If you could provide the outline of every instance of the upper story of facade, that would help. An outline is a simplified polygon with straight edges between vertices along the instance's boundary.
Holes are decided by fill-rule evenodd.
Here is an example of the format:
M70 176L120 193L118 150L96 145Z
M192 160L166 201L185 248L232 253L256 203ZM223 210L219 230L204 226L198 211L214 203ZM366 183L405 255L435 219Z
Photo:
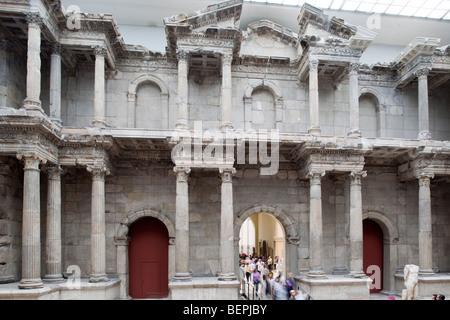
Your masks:
M231 0L218 3L188 15L180 14L163 19L167 44L165 53L150 51L142 46L125 44L113 16L105 14L90 14L64 9L60 0L0 0L0 111L4 128L15 128L16 133L38 125L46 139L36 144L50 150L50 162L62 161L57 147L98 146L115 151L127 160L129 150L135 151L137 160L148 150L159 150L157 144L139 139L159 139L166 154L170 148L164 140L174 132L186 129L222 130L251 132L277 130L286 143L286 158L294 159L299 154L293 146L300 142L307 142L318 150L324 146L332 151L338 147L373 150L369 155L375 159L405 156L410 159L415 151L435 153L435 147L448 154L450 138L450 47L440 43L440 39L417 37L391 62L366 65L360 63L360 58L376 37L376 33L364 27L351 25L336 17L329 17L321 10L307 4L302 7L297 18L298 28L295 32L269 20L257 20L244 28L240 24L243 0ZM21 141L9 141L9 133L3 133L4 152L14 153ZM354 146L347 138L356 138ZM315 145L318 136L322 146Z

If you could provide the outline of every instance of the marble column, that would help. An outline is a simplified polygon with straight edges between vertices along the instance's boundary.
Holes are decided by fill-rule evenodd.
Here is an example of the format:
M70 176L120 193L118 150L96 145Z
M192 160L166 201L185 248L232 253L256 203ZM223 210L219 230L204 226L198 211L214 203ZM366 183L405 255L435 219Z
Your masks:
M313 134L320 134L321 130L319 124L319 103L318 80L318 72L319 60L311 60L309 63L309 128L308 133Z
M94 48L95 56L95 81L94 88L95 92L94 97L94 117L92 121L93 125L99 127L106 127L105 115L106 117L105 96L105 57L107 52L105 47L98 46Z
M418 139L427 140L431 140L431 134L429 130L429 112L428 89L428 82L427 78L430 70L429 68L422 68L417 70L415 74L418 79L418 109L419 125L418 123L419 130Z
M178 64L178 119L176 125L176 129L189 129L188 121L189 117L188 102L188 72L189 68L188 64L189 60L189 53L181 50L177 52Z
M92 173L91 209L91 274L88 282L104 282L109 280L106 274L106 260L105 227L105 176L109 174L109 170L103 166L94 165L92 166L87 166L87 170Z
M360 137L361 135L359 124L359 95L358 80L358 76L359 64L355 63L351 63L349 69L350 69L349 76L349 98L350 120L350 130L347 135L351 137Z
M227 281L236 280L236 276L234 272L234 260L233 222L234 218L233 201L233 183L232 178L236 171L234 168L228 168L224 169L220 169L221 179L222 179L221 192L221 214L220 237L220 249L221 269L221 273L219 276L219 280Z
M175 167L174 171L176 174L176 208L175 227L176 231L175 248L175 274L173 280L176 281L188 281L192 279L189 272L189 264L190 260L189 251L189 210L188 181L190 170L190 168L182 167Z
M48 175L47 200L47 214L46 237L46 274L44 277L44 282L63 282L64 280L62 273L62 260L61 221L61 175L63 171L60 166L52 166L45 169Z
M324 278L325 276L322 265L323 259L323 254L322 239L323 235L322 216L321 182L321 177L325 176L325 172L311 171L307 177L310 181L310 210L309 243L310 265L310 269L307 276L311 278Z
M432 267L432 225L431 202L430 186L431 180L434 176L433 174L425 174L425 173L417 176L419 184L419 236L418 234L419 241L419 259L420 275L430 275L434 274Z
M351 178L350 185L350 226L349 230L350 246L350 276L357 277L366 277L363 268L363 230L362 207L361 180L362 178L368 176L364 170L359 172L351 172L350 177Z
M40 172L39 165L46 163L46 159L40 159L37 155L29 154L18 154L17 158L24 161L23 205L22 232L22 278L19 284L19 288L24 289L34 289L43 287L43 283L41 279L41 253L40 230Z
M43 23L43 18L37 13L27 13L26 17L28 25L27 58L27 66L26 89L26 97L23 103L23 106L30 115L44 115L40 98L41 90L41 60L40 56L41 50L41 27Z
M233 130L232 121L232 81L231 66L233 57L232 54L222 54L221 60L222 66L222 79L221 102L222 121L221 128L223 130Z
M61 47L59 44L55 44L52 49L51 60L50 83L50 118L56 122L61 125L62 124L61 117Z
M9 39L0 39L0 108L8 106L8 89L10 78L10 53L12 50L12 46Z

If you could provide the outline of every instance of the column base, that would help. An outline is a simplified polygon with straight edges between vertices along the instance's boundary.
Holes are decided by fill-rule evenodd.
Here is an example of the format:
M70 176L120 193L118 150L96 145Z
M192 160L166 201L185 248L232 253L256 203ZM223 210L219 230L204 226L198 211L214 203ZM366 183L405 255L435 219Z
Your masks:
M418 139L421 140L431 140L432 138L431 133L428 131L421 131L418 135Z
M364 278L368 276L361 270L362 271L350 271L347 275L348 277L355 278Z
M43 109L42 108L42 104L40 100L30 99L28 98L23 101L23 104L22 109L23 107L26 111L28 115L33 116L45 116L45 113Z
M347 134L348 137L353 138L357 138L361 137L361 131L357 128L352 128Z
M40 278L36 279L22 279L18 286L21 289L36 289L43 288L44 284Z
M235 274L233 273L226 273L224 274L220 274L218 278L219 281L233 281L237 280L237 278Z
M191 274L189 273L176 273L173 278L172 281L191 281L192 279Z
M322 270L310 270L307 274L308 279L309 278L320 279L322 278L325 279L327 278L325 274Z
M179 119L176 124L175 127L176 129L181 130L189 130L189 126L187 121L185 120Z
M93 126L103 128L107 126L105 120L103 119L95 119L95 117L92 121Z
M52 275L45 275L43 279L44 282L47 283L62 283L66 281L67 280L63 278L62 274L56 274Z
M431 269L420 269L419 272L419 276L431 276L435 275L435 272Z
M322 132L321 131L320 127L316 126L317 127L312 127L308 130L308 134L314 135L318 135Z
M234 129L231 123L225 122L224 121L221 125L221 130L224 131L233 131Z
M109 280L106 274L91 274L90 279L89 277L89 282L93 283L106 282Z
M348 268L344 267L334 267L332 273L334 275L345 275L349 274L349 272Z

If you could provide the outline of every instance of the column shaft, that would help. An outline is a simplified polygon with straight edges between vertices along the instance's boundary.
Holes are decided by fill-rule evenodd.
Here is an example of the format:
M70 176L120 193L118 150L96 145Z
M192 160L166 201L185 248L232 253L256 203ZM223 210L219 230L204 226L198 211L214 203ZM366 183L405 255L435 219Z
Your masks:
M349 83L349 97L350 119L350 131L348 132L348 136L353 136L358 137L362 135L359 128L359 99L358 78L358 74L359 64L350 64Z
M177 52L178 64L178 119L176 124L176 128L183 129L188 129L188 120L189 116L188 111L188 67L189 53L182 51Z
M350 275L356 277L364 277L365 275L363 268L363 231L362 208L361 182L361 178L367 176L366 172L351 172L350 193L350 228L349 232L350 240Z
M106 49L102 47L96 47L95 50L95 81L94 88L95 92L94 97L94 115L93 124L96 126L102 127L106 126L105 117L106 113L105 106L105 63Z
M47 204L47 215L46 238L46 274L44 278L45 281L58 282L64 281L62 274L62 264L61 241L61 173L62 171L60 167L52 167L47 169L48 177Z
M222 56L222 83L221 100L222 122L221 129L232 129L233 127L231 123L232 121L232 76L231 72L232 54L226 54Z
M55 121L61 124L61 59L60 46L56 45L51 56L51 61L50 84L50 117Z
M175 167L174 170L176 173L176 217L175 226L176 232L175 255L175 271L174 280L183 281L192 280L189 271L189 262L190 258L189 253L189 208L188 185L188 178L190 170L189 168L185 168Z
M220 273L219 280L236 280L236 276L234 272L234 263L233 218L233 192L232 177L235 172L234 168L230 169L221 169L220 172L222 176L221 195L221 216L220 239L221 275Z
M309 240L310 250L310 270L308 273L308 277L325 277L322 264L323 260L323 256L322 239L323 235L322 228L322 210L321 187L321 178L326 172L313 172L308 175L310 182L310 236Z
M429 129L429 113L428 90L428 82L427 77L430 70L427 68L422 68L417 71L416 74L418 78L418 106L419 128L419 132L418 139L431 140L431 135Z
M319 105L318 82L318 68L319 62L316 60L312 60L309 65L310 69L309 74L309 125L310 127L308 133L315 134L320 134L321 131L319 125Z
M23 200L22 236L22 278L18 288L25 289L33 289L43 287L43 283L41 279L41 270L40 215L40 172L39 168L40 160L34 156L24 156L18 155L19 159L23 159L25 164L24 169Z
M93 177L92 182L91 207L91 273L89 281L92 282L101 282L108 281L106 274L106 265L105 222L105 175L110 172L105 168L100 167L87 167L88 171L92 172Z
M432 227L431 204L430 186L432 175L418 175L419 183L419 252L419 260L420 274L425 275L434 274L432 267Z
M28 30L27 53L27 70L26 97L24 103L24 107L31 112L35 111L39 114L43 114L40 98L41 88L41 60L40 56L41 50L41 25L43 20L38 13L27 13Z

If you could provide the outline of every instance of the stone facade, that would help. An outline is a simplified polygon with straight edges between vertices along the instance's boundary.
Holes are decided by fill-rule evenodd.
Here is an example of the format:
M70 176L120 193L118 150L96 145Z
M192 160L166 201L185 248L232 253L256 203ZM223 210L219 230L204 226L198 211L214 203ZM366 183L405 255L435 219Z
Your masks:
M142 217L155 217L163 222L169 233L169 286L172 299L238 299L239 273L237 261L240 226L251 214L266 212L280 221L286 237L286 271L294 273L298 285L317 299L339 299L368 298L370 280L363 269L363 219L374 220L383 231L383 291L392 294L401 293L403 266L416 263L420 268L419 295L427 296L435 290L450 295L450 217L448 213L450 161L449 101L450 57L449 46L440 46L439 39L417 38L390 64L360 65L359 59L376 35L368 29L348 25L305 3L298 15L298 34L266 19L254 22L244 30L239 25L243 0L229 0L187 16L177 15L164 19L168 50L163 54L125 44L112 16L66 12L58 0L0 2L0 251L0 298L99 299L129 298L128 228ZM276 161L276 170L266 174L264 170ZM263 146L271 150L270 162L262 151ZM69 273L75 265L82 280ZM78 288L67 285L72 280L80 281Z

